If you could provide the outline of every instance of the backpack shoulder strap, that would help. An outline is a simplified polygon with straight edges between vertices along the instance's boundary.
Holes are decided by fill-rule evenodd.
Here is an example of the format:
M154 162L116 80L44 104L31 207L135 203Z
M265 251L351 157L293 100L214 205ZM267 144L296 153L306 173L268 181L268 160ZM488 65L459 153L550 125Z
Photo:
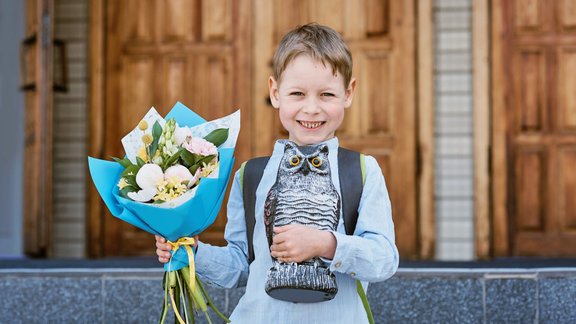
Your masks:
M339 175L342 206L342 213L346 234L353 235L357 223L358 215L358 209L363 189L365 175L364 158L363 154L340 147L338 153L338 165Z
M242 191L245 215L248 247L248 257L249 265L254 260L253 235L255 224L255 213L256 191L262 177L266 164L268 163L269 157L259 157L247 161L242 164L240 171L240 179Z

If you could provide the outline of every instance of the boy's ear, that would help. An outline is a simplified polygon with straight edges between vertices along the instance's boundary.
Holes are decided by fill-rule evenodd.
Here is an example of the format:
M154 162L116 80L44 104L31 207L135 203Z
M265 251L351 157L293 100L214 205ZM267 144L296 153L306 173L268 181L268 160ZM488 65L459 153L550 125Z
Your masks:
M278 88L278 84L276 80L271 76L270 76L268 81L269 87L269 94L271 103L274 108L278 109L279 107L279 100L278 95L279 97Z
M356 79L354 78L352 78L347 89L346 90L346 95L345 108L349 108L351 106L355 91L356 87Z

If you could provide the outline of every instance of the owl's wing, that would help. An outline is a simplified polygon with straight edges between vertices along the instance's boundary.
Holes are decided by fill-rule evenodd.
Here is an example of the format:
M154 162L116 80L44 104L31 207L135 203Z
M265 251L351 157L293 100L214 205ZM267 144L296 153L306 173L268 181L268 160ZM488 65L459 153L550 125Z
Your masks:
M268 193L265 203L264 208L264 222L266 230L266 234L268 239L269 246L273 245L272 244L274 221L276 211L277 203L277 191L275 186L273 186Z

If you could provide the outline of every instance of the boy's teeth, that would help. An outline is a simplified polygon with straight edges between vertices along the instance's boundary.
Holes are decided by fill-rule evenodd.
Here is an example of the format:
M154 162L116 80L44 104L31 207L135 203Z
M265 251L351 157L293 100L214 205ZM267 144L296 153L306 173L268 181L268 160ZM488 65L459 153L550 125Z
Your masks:
M315 128L319 127L322 123L323 122L308 122L302 121L301 123L304 127L309 128Z

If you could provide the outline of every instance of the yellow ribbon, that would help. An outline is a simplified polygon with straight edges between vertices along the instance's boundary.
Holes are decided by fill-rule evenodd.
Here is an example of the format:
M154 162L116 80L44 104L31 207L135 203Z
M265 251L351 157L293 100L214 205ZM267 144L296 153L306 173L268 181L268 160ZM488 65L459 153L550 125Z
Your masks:
M184 247L187 253L188 257L190 272L190 285L191 291L194 291L196 285L194 257L194 254L191 248L196 242L194 238L190 237L182 237L175 242L167 241L172 247L172 251L173 251L172 255L170 259L170 264L172 260L172 257L180 247L180 245Z

